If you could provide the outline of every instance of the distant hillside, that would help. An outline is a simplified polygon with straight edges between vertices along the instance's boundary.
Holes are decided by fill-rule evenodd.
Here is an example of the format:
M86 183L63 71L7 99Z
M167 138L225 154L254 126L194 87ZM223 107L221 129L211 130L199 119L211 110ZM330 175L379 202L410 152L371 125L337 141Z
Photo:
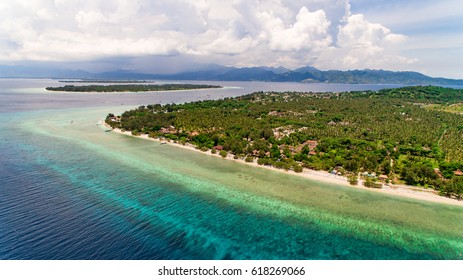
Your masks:
M55 67L35 66L14 66L0 65L0 78L78 78L87 79L92 78L93 74L85 71L79 70L60 69Z
M80 70L70 70L47 67L19 66L5 66L0 65L0 77L47 78L70 78L93 79L123 79L148 80L152 79L175 80L232 81L257 81L280 82L328 83L361 84L388 84L411 85L463 85L463 80L459 80L430 77L417 72L398 72L382 70L356 70L342 71L336 70L322 71L310 66L299 68L294 70L290 70L283 67L245 67L241 68L233 67L228 67L214 64L192 71L170 74L154 74L140 73L123 70L119 70L101 73L91 73Z
M315 80L319 80L320 82L331 83L367 84L393 84L414 85L418 84L433 85L450 85L463 84L463 80L456 80L440 78L433 78L417 72L397 72L381 70L362 70L340 71L331 70L329 71L318 71L310 72Z
M219 70L208 70L166 75L154 75L156 78L182 80L212 80L235 81L261 81L284 82L328 83L363 84L391 84L414 85L463 85L463 80L459 80L440 78L433 78L417 72L398 72L382 70L356 70L342 71L336 70L322 71L310 66L299 68L300 69L282 71L282 68L254 67L248 68L237 68L233 67L223 68Z

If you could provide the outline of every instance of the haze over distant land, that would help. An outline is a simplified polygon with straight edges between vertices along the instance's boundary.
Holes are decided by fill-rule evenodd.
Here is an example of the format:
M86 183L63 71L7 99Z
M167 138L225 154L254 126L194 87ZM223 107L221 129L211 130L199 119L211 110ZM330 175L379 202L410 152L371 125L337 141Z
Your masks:
M136 73L163 75L198 72L198 78L241 80L368 83L448 83L442 80L436 81L414 73L396 74L379 70L420 72L429 77L463 78L463 39L462 2L455 0L432 1L364 0L296 0L266 1L205 1L184 0L166 1L130 0L106 1L28 1L6 0L0 3L0 66L0 77L71 77L92 78L99 75L130 76ZM284 69L299 69L308 65L322 71L288 71ZM375 69L379 71L332 72L327 70L349 71L356 69ZM219 71L215 77L205 71ZM213 69L208 65L225 65L229 68L219 66Z
M23 78L69 78L92 79L151 79L174 80L225 81L256 81L279 82L327 83L362 84L390 84L413 85L463 85L463 80L439 78L433 78L417 72L397 72L381 70L354 70L342 71L336 70L322 71L310 66L300 68L292 70L281 67L276 68L270 67L249 67L241 68L212 65L194 71L190 71L171 74L150 74L119 70L108 72L96 73L92 73L81 70L73 70L41 67L3 66L0 65L0 78L22 77Z

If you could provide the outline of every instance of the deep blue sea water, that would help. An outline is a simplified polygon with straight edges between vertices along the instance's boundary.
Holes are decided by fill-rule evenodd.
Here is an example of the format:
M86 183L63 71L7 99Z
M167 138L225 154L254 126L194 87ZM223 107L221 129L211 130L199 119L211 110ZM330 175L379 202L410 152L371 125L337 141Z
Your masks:
M51 94L41 91L42 87L58 83L52 80L0 80L0 102L0 242L0 259L461 259L463 248L463 208L409 200L309 181L285 174L254 168L151 142L111 133L95 124L109 112L121 112L136 105L163 102L178 102L224 96L234 96L260 89L297 90L308 85L285 83L238 83L218 92L208 91L130 94ZM331 86L330 90L342 90L346 85Z

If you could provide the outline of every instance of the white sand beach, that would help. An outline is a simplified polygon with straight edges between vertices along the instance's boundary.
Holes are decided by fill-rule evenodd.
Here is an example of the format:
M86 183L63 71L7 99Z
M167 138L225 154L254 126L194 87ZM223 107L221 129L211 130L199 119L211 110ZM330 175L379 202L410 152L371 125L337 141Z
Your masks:
M431 202L440 203L459 206L463 206L463 200L458 200L438 195L438 192L434 190L411 186L390 184L391 185L384 185L381 189L363 187L361 179L356 187L349 184L346 177L336 175L323 171L318 171L305 168L300 174L293 171L288 171L269 166L258 165L256 161L252 162L245 162L244 159L235 159L230 153L225 159L239 163L285 173L321 182L330 183L338 185L381 193L426 201ZM218 153L212 155L211 151L203 152L188 143L184 145L177 143L165 141L162 141L162 143L212 156L222 158ZM113 130L113 132L133 137L141 138L151 141L161 142L161 139L150 138L145 134L139 136L135 136L129 131L122 131L119 129L113 129L107 124L103 122L103 125L108 128Z

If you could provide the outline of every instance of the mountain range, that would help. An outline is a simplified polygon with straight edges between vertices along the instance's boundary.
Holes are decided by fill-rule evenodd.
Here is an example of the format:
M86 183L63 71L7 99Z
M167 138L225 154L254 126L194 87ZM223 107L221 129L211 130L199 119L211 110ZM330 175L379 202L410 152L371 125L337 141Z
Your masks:
M72 70L49 67L17 66L10 66L0 65L0 78L69 78L92 79L151 79L174 80L233 81L256 81L279 82L327 83L362 84L390 84L413 85L463 85L463 80L430 77L417 72L405 71L369 70L350 70L346 71L334 70L323 71L310 66L300 68L292 70L282 67L245 67L241 68L235 67L230 67L214 64L192 71L182 72L171 74L154 74L140 73L124 70L118 70L109 72L93 73L81 70Z

